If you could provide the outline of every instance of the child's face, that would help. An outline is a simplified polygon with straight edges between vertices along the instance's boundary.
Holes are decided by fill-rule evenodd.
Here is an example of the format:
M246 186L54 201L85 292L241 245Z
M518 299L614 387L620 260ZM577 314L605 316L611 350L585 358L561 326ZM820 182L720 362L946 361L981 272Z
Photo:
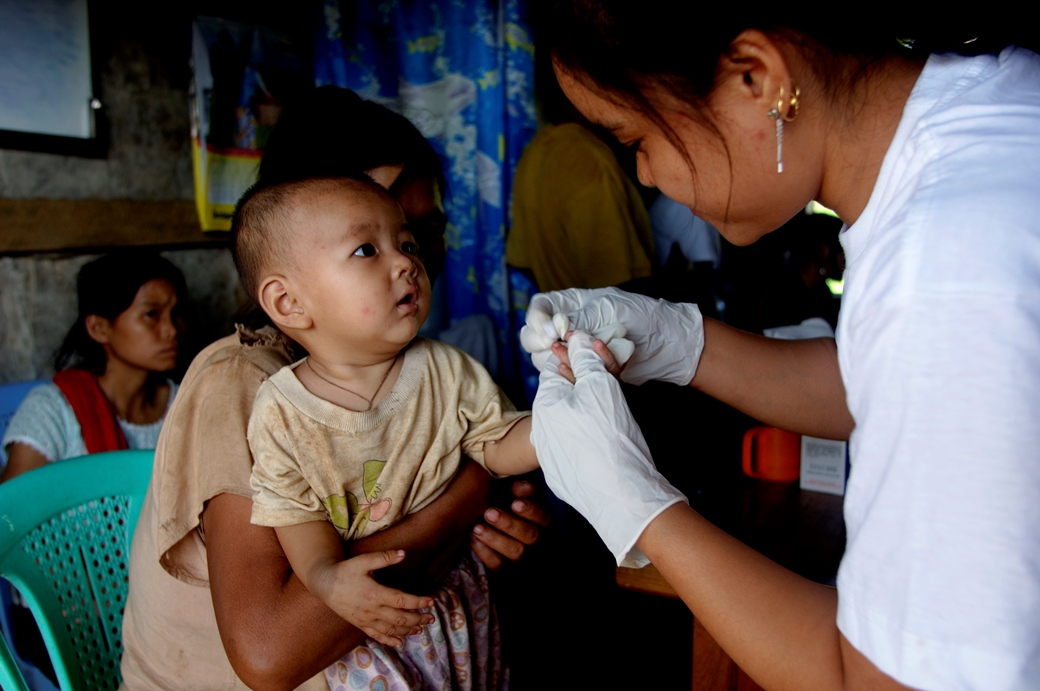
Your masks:
M307 232L295 232L300 241L296 245L298 272L296 279L315 325L305 345L315 356L335 356L340 351L354 355L392 356L415 338L429 311L430 285L412 234L407 228L402 210L392 199L369 190L327 187L306 193L292 220Z

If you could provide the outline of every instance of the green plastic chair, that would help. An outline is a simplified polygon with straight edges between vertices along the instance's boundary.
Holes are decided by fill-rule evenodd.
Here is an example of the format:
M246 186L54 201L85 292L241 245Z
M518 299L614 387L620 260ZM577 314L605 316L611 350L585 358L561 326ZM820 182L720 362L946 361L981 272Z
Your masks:
M0 576L10 581L23 594L42 634L62 691L116 689L122 681L119 668L122 652L121 629L128 584L129 548L152 471L154 450L134 450L103 453L53 463L0 484ZM29 691L6 640L0 639L0 686L6 691Z

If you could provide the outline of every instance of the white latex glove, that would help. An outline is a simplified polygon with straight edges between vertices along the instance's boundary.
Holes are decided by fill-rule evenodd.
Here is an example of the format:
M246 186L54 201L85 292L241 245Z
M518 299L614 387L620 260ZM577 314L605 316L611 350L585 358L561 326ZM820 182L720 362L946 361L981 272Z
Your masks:
M630 413L617 380L607 372L602 360L592 349L593 337L577 330L568 342L569 359L577 382L573 385L558 372L558 359L551 357L542 373L534 402L531 438L547 483L554 493L581 513L596 530L621 566L641 567L650 562L634 545L650 522L671 505L688 500L656 471L641 431Z
M703 321L697 305L686 303L672 303L610 288L592 289L569 289L536 294L532 299L527 314L527 324L521 332L521 344L531 353L536 366L544 365L546 356L535 357L535 353L551 347L555 325L562 323L561 315L565 316L570 328L588 332L611 346L605 337L616 338L618 333L634 345L634 350L621 374L622 380L636 385L656 379L686 386L693 379L704 344Z

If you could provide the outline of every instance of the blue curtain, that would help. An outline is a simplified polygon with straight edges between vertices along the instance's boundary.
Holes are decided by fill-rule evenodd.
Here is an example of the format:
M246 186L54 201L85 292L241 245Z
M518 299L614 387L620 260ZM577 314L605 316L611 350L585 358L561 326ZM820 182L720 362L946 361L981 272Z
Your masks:
M337 0L323 0L315 51L315 79L318 86L330 84L350 88L407 116L442 154L450 192L446 199L448 256L444 274L438 279L451 321L474 314L486 314L494 321L498 334L505 376L515 381L520 371L516 325L504 257L513 171L536 126L533 87L533 41L525 17L525 0L360 0L340 4Z

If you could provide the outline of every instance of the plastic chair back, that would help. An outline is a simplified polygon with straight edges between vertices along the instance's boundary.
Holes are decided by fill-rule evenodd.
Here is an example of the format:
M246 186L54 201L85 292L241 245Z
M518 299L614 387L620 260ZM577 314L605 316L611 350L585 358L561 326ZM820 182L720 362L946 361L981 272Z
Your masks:
M56 462L22 475L0 485L0 576L10 581L23 595L39 626L62 690L116 689L121 681L119 666L122 653L121 628L128 584L129 547L152 472L153 450L130 450L104 453ZM0 640L0 686L9 691L28 689L6 642Z
M0 385L0 438L1 440L10 421L30 390L48 380L34 380L32 381L23 381ZM48 678L29 661L20 657L17 652L0 650L0 656L10 652L26 680L29 687L38 691L53 691L55 687ZM12 602L9 584L0 581L0 629L8 641L12 640L13 631L11 622ZM0 465L2 465L5 457L5 450L0 447Z

